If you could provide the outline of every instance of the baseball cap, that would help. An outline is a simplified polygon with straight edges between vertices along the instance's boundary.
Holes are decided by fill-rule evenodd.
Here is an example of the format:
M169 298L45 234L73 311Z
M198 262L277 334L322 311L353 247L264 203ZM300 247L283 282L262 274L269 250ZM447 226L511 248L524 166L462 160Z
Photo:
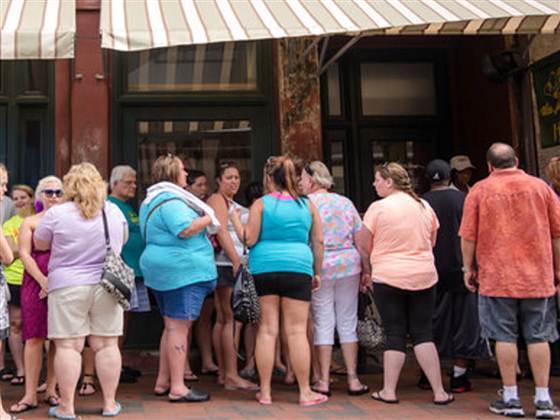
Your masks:
M426 175L430 181L435 182L444 181L450 179L450 173L451 169L449 165L446 161L439 159L435 159L428 163L426 170Z
M456 155L451 158L450 163L451 170L462 171L466 169L476 169L476 168L471 162L469 157L465 155Z

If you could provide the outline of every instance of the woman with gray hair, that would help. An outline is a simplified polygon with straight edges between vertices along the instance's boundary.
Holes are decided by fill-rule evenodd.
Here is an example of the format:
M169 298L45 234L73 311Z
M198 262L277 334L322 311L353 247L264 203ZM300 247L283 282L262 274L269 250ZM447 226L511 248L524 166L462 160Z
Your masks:
M304 166L300 182L300 187L318 209L324 236L324 256L321 275L322 287L313 294L311 307L314 325L314 343L320 368L320 377L314 386L314 391L330 396L330 369L335 326L337 330L347 371L348 394L352 396L362 395L368 392L368 387L360 382L357 375L357 352L358 348L357 325L357 311L361 269L361 257L355 245L355 234L361 229L361 219L352 202L345 197L328 191L333 185L333 179L327 167L321 161L315 161Z

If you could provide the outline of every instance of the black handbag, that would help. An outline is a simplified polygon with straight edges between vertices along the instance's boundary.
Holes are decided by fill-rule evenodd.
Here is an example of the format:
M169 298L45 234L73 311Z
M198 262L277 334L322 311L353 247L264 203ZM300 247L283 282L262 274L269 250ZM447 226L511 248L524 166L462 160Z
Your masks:
M106 245L106 255L101 280L101 286L110 294L115 297L119 304L126 310L130 309L130 302L133 291L135 287L135 277L134 272L124 261L120 255L116 254L110 245L110 239L108 229L108 225L105 210L102 208L102 214Z
M234 282L231 302L234 319L243 323L256 324L260 319L260 304L256 290L254 279L248 269L247 252L245 244L243 253L241 266Z

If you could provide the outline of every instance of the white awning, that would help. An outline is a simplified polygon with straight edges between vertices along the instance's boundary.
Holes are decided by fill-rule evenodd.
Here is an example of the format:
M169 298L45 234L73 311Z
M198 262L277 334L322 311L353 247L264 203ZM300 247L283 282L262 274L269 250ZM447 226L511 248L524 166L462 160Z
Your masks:
M102 0L101 32L102 36L102 47L123 51L133 51L154 48L220 42L331 35L410 34L477 34L552 33L557 32L560 24L560 0Z
M75 18L75 0L0 0L0 59L4 60L15 59L41 59L74 58L74 41L76 29Z

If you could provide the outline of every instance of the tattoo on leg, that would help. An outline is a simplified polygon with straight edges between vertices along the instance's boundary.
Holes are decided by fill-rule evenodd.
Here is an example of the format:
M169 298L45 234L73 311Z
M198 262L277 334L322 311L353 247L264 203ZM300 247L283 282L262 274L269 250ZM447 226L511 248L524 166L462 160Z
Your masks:
M174 345L175 350L180 353L186 353L186 346L182 344L183 345Z

